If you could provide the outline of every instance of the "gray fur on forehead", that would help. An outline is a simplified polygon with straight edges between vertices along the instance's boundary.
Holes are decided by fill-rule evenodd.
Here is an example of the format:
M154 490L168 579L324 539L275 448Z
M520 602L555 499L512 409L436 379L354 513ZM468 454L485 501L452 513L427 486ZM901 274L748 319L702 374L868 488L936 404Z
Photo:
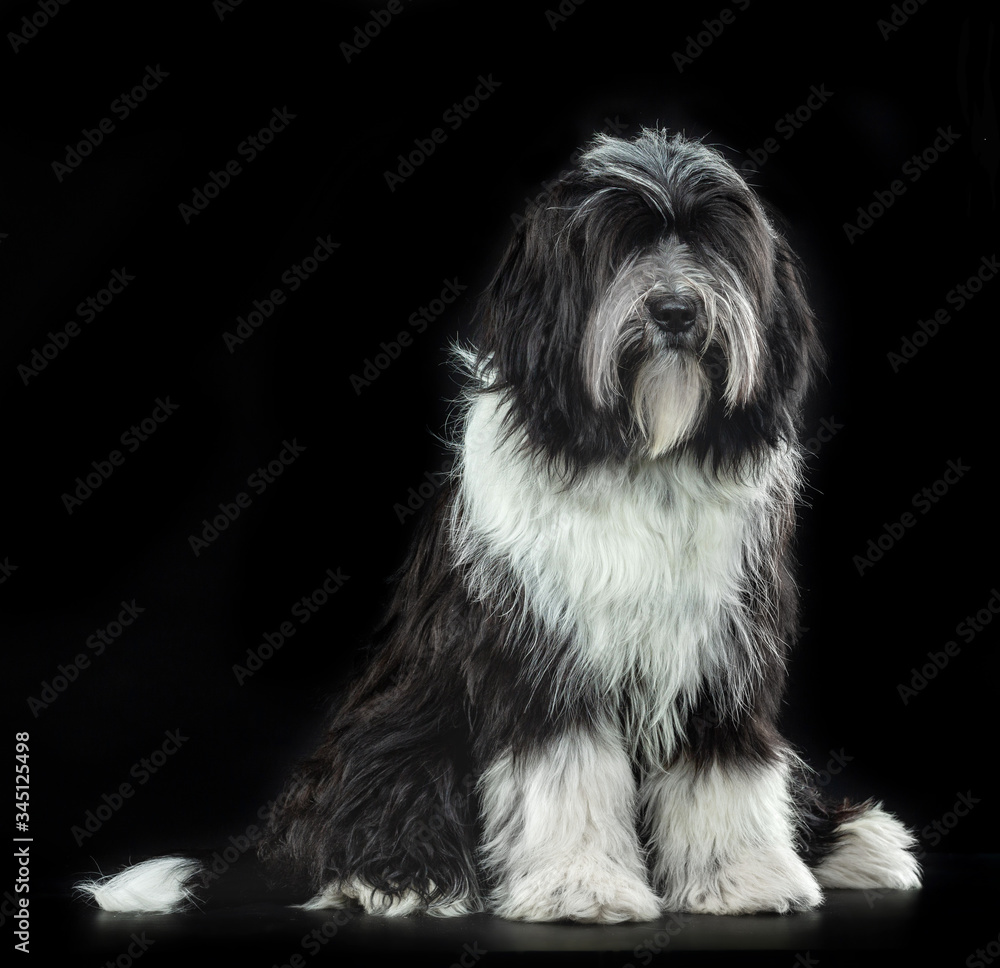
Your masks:
M754 199L753 194L737 170L716 149L678 133L670 134L663 130L645 128L635 139L627 141L599 133L580 160L580 169L595 179L621 181L621 189L638 189L666 216L672 214L672 202L666 186L682 183L695 187L700 183L707 188L709 183L744 196L747 200Z

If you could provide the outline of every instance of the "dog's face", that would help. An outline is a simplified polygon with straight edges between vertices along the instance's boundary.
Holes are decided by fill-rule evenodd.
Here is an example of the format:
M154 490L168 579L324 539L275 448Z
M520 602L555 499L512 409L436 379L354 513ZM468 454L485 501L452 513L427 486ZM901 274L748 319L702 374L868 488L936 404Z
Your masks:
M818 353L812 317L803 294L794 257L741 176L721 155L700 143L648 129L633 141L602 137L535 207L515 236L483 301L479 353L488 382L507 393L511 426L523 430L530 449L572 471L593 462L653 459L689 446L718 466L752 458L754 450L794 440L800 400Z

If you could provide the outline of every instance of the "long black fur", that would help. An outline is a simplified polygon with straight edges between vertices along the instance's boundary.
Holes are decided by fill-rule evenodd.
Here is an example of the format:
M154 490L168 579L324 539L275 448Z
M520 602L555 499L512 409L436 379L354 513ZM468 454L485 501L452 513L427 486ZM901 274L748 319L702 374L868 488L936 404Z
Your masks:
M299 876L313 892L328 882L356 878L391 897L413 889L427 902L484 895L476 861L478 831L475 778L506 747L523 752L569 726L600 721L600 699L584 692L557 692L547 671L558 666L559 642L550 642L543 660L532 644L523 601L494 602L489 610L470 598L449 539L454 491L449 483L418 533L374 648L373 662L338 707L323 745L298 770L276 808L262 857L283 876ZM752 278L759 262L756 250L773 242L763 238L748 186L731 170L724 177L683 184L667 217L658 199L579 170L568 173L542 198L516 232L480 305L476 343L479 361L512 403L510 432L522 431L537 458L562 466L568 475L597 462L627 460L636 444L636 430L623 405L610 413L600 411L575 389L579 381L581 327L617 265L631 253L670 235L683 239L707 261L722 255ZM797 259L782 237L777 237L774 277L753 280L761 311L771 318L763 390L744 406L729 410L721 399L726 360L718 358L711 407L688 447L722 467L739 469L769 449L798 437L802 400L822 355ZM686 745L698 762L768 762L783 744L776 726L785 680L785 646L796 639L797 607L790 544L794 523L790 515L773 558L781 562L778 585L766 578L756 584L774 593L769 600L752 603L765 669L746 708L737 715L717 713L727 705L712 694L721 684L705 683L702 700L689 716ZM832 830L855 813L826 804L802 775L798 798L802 854L813 864L833 848ZM601 189L614 189L587 217L577 217ZM675 186L661 181L659 191L670 192Z
M628 729L628 697L611 713L586 677L566 680L571 643L538 626L516 578L498 572L491 601L478 599L455 540L463 515L456 475L442 487L401 568L387 615L373 638L371 662L335 706L325 739L314 754L296 769L274 809L259 857L272 877L310 896L331 884L356 883L396 899L414 891L427 904L461 901L471 909L483 906L490 889L478 854L481 837L477 782L485 768L506 752L525 758L553 737L594 729L616 714ZM587 322L625 260L664 243L683 243L704 266L733 266L752 295L763 335L759 379L748 399L735 404L725 396L730 363L716 343L702 358L712 386L699 426L680 444L711 473L739 476L770 460L776 448L798 446L803 401L823 357L796 256L743 179L704 145L648 131L614 164L583 164L556 182L516 231L479 306L471 370L507 403L507 432L523 440L527 457L563 475L568 488L576 476L601 464L627 465L639 456L644 442L629 403L641 360L625 355L619 363L620 396L604 407L580 389ZM797 638L798 610L793 564L794 506L778 505L772 547L747 564L756 598L742 602L752 638L748 646L733 627L729 655L757 670L739 707L727 701L727 671L704 683L686 717L679 754L700 768L719 765L745 770L772 763L788 747L777 729L788 648ZM838 827L868 807L829 803L811 784L805 770L794 770L797 851L815 866L836 847ZM502 573L506 565L495 555L490 567Z

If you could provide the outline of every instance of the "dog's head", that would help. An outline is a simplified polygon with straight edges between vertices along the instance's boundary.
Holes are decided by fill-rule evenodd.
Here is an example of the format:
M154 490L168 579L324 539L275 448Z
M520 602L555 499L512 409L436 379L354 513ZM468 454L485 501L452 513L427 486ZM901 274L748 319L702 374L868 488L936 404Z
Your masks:
M488 387L506 395L510 431L521 431L530 450L572 471L596 462L655 459L684 447L720 466L741 462L763 449L795 441L801 398L819 354L814 325L793 254L740 174L717 152L703 144L657 130L645 130L632 142L600 135L578 164L537 200L509 246L481 306L478 350L480 371Z

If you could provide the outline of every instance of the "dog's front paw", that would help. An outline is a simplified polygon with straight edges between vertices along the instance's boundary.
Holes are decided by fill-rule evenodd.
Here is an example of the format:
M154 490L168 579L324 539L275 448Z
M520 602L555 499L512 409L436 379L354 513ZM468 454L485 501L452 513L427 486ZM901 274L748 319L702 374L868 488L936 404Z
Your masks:
M664 898L664 908L669 911L705 914L739 915L766 912L786 913L808 910L822 903L822 895L818 882L806 865L791 849L748 855L733 862L723 863L712 869L695 873L670 885Z
M497 892L494 908L498 916L514 920L539 921L573 920L583 922L606 923L655 920L661 912L660 901L643 879L628 871L617 867L604 867L591 863L580 863L557 867L510 880Z

